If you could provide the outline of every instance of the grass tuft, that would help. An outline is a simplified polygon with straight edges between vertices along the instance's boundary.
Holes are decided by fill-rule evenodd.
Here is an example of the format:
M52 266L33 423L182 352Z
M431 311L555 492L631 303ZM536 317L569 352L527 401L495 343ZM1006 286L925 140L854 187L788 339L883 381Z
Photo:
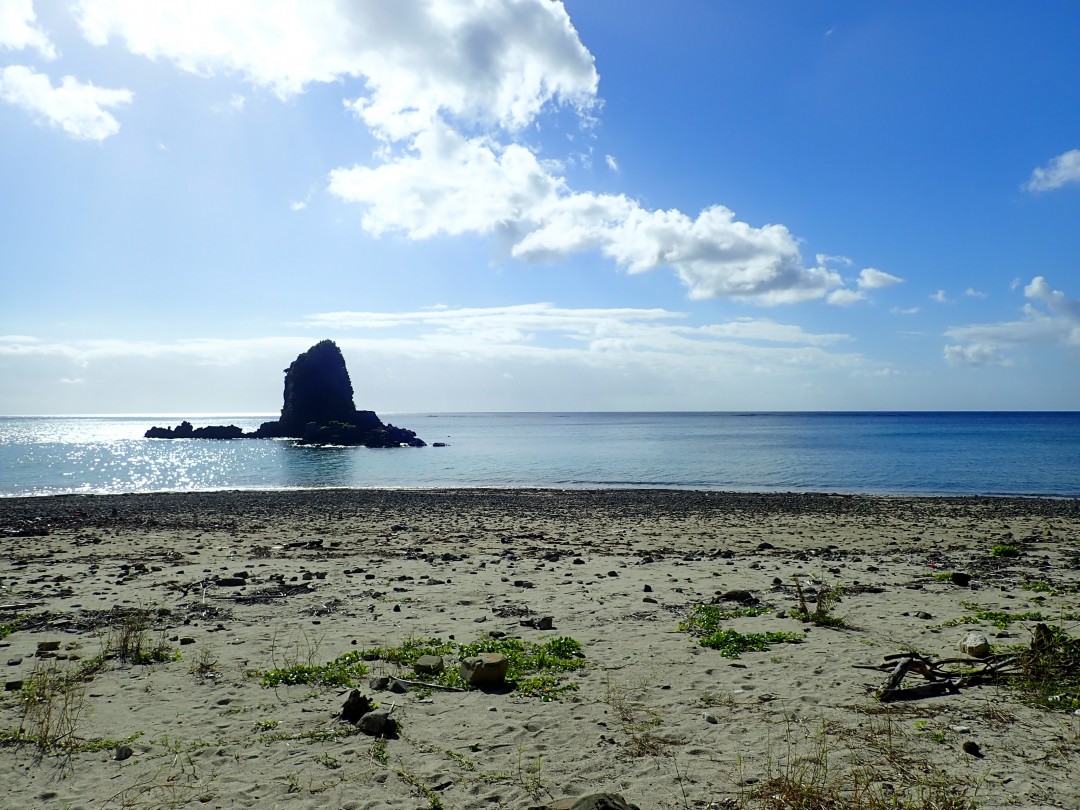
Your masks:
M755 608L743 608L731 610L722 610L717 605L701 604L693 607L686 619L679 623L677 629L697 637L700 645L709 648L718 650L723 657L737 659L742 652L762 651L777 643L802 641L801 634L786 632L740 633L732 629L721 628L721 623L732 617L748 615L760 615L759 613L749 614L743 612Z

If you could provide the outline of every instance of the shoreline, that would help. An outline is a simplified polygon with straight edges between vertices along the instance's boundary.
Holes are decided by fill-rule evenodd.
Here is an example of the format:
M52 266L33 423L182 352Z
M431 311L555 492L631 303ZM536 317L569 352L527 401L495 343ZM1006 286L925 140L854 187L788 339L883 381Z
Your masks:
M0 503L9 500L82 497L99 498L142 496L185 495L197 496L221 494L225 495L255 493L281 494L311 492L369 492L458 493L479 492L556 492L560 493L593 492L656 492L710 494L724 496L751 496L756 495L853 497L905 499L994 499L1013 500L1080 501L1080 494L954 492L938 491L850 490L786 489L729 489L666 485L552 485L515 486L491 485L433 487L429 486L371 486L226 487L182 490L170 489L115 492L111 491L81 491L26 493L0 493Z
M75 751L37 758L32 745L0 745L0 770L14 806L98 810L115 807L390 808L546 808L554 799L603 791L620 793L643 809L749 808L753 790L824 752L837 780L869 775L906 798L944 784L952 797L973 796L977 808L1080 806L1080 716L1034 708L1005 686L987 685L923 700L882 704L871 695L886 679L884 657L908 650L949 658L969 631L983 632L995 645L1028 644L1035 619L1016 619L1003 629L971 615L1044 616L1077 635L1080 610L1080 501L1057 499L719 492L696 490L374 490L328 489L3 498L0 506L0 626L21 618L0 646L7 682L32 680L43 666L73 671L107 648L129 616L142 615L170 655L146 665L110 659L75 691L83 698ZM347 652L394 647L413 637L471 642L492 633L536 643L562 636L578 640L588 667L558 676L575 687L550 701L514 692L385 691L368 685L370 675L415 677L409 668L372 658L359 688L398 718L399 734L381 743L334 719L349 689L306 685L262 687L258 675L291 661L323 664ZM799 639L730 659L677 628L695 609L734 589L748 591L764 612L726 620L737 633L783 632ZM845 589L833 610L843 626L816 626L795 619L796 583L811 593ZM19 691L0 692L0 734L20 725ZM1018 557L992 556L1000 545L1016 546ZM954 570L972 577L962 588L948 580ZM129 746L131 756L116 760L116 745ZM38 642L56 642L54 658ZM979 758L964 750L974 740Z

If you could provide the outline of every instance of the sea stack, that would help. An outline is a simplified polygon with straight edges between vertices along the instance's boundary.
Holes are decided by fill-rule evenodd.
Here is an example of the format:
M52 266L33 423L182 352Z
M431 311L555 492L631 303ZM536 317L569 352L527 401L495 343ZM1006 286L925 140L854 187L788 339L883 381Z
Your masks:
M145 433L146 438L295 438L302 444L325 444L376 447L423 447L426 443L417 437L414 431L383 423L373 411L360 411L355 408L353 389L344 358L338 346L332 340L323 340L297 357L285 372L283 404L279 420L263 423L255 433L244 433L232 426L213 426L193 429L187 421L177 428L152 428Z

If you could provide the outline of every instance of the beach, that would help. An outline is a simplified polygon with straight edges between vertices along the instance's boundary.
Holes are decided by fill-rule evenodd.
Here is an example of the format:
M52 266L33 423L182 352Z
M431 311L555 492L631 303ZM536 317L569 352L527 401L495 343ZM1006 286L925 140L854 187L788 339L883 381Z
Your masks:
M916 652L925 659L951 659L970 632L984 633L997 651L1030 645L1035 626L1051 623L1080 636L1080 503L1074 499L909 497L651 490L319 490L0 498L0 624L10 628L0 647L7 689L0 700L3 807L528 808L599 792L616 793L640 808L771 807L761 788L798 780L898 797L942 796L979 807L1080 807L1080 714L1037 707L1021 691L1002 683L971 684L933 696L879 700L897 654ZM352 688L308 683L264 685L266 673L332 661L352 652L399 649L408 638L467 644L492 635L538 644L565 637L581 643L577 661L533 690L429 688L410 666L367 654L357 688L393 717L398 730L384 740L337 718ZM722 625L741 634L785 633L762 649L727 657L680 627L703 604L729 612ZM154 656L145 663L117 654L116 639L134 615ZM25 688L50 673L64 687L40 698L54 708L50 719L27 707ZM822 595L817 621L798 618L800 592L811 608ZM37 745L51 728L58 745Z

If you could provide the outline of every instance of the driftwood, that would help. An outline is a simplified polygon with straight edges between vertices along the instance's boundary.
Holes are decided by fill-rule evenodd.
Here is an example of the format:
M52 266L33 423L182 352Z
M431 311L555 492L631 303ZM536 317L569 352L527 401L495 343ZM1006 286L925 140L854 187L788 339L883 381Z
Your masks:
M39 606L42 602L25 602L21 603L12 603L0 605L0 611L16 611L23 610Z
M984 659L978 659L966 657L935 660L914 652L886 655L884 664L873 667L858 667L877 670L891 671L885 683L875 694L880 701L885 702L920 699L958 693L961 688L998 679L1004 676L1017 674L1019 670L1016 654L992 655ZM915 686L902 687L904 679L911 675L919 675L925 679L926 683ZM948 665L961 665L965 670L958 672L944 668Z

